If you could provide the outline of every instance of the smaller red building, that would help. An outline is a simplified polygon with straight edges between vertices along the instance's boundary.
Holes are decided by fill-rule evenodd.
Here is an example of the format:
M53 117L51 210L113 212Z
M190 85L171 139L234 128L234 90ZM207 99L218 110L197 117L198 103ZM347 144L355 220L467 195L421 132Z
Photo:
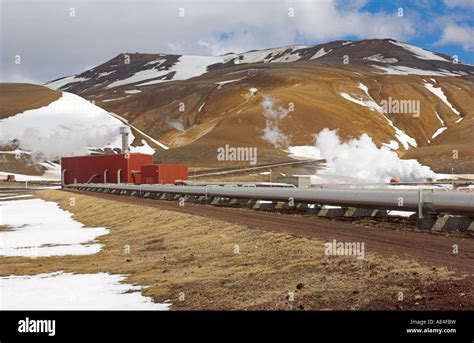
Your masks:
M147 164L141 166L141 183L146 184L174 184L178 180L188 180L188 168L186 165L170 164Z
M153 163L153 156L139 153L128 153L126 154L96 155L83 156L65 157L61 158L61 165L63 185L75 183L141 183L140 173L141 171L141 166Z

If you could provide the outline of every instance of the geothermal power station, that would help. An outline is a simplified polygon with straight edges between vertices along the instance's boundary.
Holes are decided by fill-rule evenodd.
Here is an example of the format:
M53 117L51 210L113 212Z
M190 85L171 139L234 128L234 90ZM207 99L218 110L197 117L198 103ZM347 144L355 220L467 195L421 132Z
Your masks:
M122 138L122 154L65 157L61 159L62 177L62 185L67 188L124 195L128 195L165 200L177 200L223 206L241 206L259 210L280 210L291 211L323 217L385 217L392 211L414 212L418 228L436 230L474 230L474 224L472 216L474 212L474 194L469 187L459 187L449 190L441 184L437 184L433 182L414 188L391 185L387 187L335 186L306 187L302 188L290 184L258 182L254 183L217 182L202 183L188 182L188 166L177 164L154 164L152 155L129 152L127 130L121 130Z

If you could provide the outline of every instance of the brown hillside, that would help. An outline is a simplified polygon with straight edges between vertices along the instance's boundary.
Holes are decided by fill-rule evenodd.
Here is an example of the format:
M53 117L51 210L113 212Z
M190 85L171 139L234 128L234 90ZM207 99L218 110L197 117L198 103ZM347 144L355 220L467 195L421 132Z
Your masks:
M279 122L279 128L291 138L291 145L309 145L314 143L314 135L324 128L337 129L343 138L356 137L367 132L378 145L395 139L394 130L378 112L344 99L340 93L344 92L357 99L368 100L364 91L358 88L359 84L367 85L370 96L378 103L385 99L420 100L420 117L415 117L411 114L387 114L394 124L416 140L419 148L411 148L406 156L415 156L417 150L429 154L424 160L439 170L435 150L422 148L443 141L446 146L456 143L457 133L448 135L451 129L464 126L473 116L473 86L469 80L457 77L434 77L411 75L387 75L374 73L367 67L336 64L325 64L309 61L291 64L287 63L240 65L213 71L192 80L170 82L152 86L138 87L123 86L113 91L104 91L87 95L100 106L125 117L134 125L173 148L159 153L156 160L187 163L199 167L210 166L223 167L240 163L216 161L216 148L226 145L258 147L259 162L275 161L287 157L285 153L262 139L262 130L265 126L262 104L263 96L271 96L284 108L291 102L295 110ZM425 87L426 82L442 88L450 102L466 118L459 125L454 122L459 118L446 104ZM432 135L441 125L436 116L436 110L449 129L433 140ZM140 89L140 93L129 95L123 92L130 89ZM253 86L259 90L252 96L248 90ZM463 141L468 145L472 137L462 136ZM179 123L181 130L176 129L171 123ZM104 100L126 96L120 100L109 101ZM400 143L400 155L406 154ZM184 112L179 111L180 104L184 104ZM230 80L236 81L221 84Z
M0 83L0 120L16 114L29 110L43 107L60 98L62 92L58 91L52 90L43 86L23 83Z

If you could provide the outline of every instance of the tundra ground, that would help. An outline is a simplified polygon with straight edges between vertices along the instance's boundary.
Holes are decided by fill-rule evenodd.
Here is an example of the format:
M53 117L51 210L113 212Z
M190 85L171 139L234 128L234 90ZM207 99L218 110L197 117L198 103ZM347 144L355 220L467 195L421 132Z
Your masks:
M99 237L98 241L104 245L103 249L96 255L50 257L33 259L20 257L2 259L1 275L20 275L62 271L80 273L104 272L129 275L126 282L147 286L143 293L158 302L170 300L174 310L264 309L311 310L412 309L474 309L474 296L472 290L472 254L474 243L471 238L448 237L412 232L407 232L297 216L264 213L258 218L253 211L238 209L223 209L187 204L182 208L173 203L109 195L100 197L92 194L54 190L43 190L36 193L39 198L59 203L60 207L73 213L75 219L89 227L105 226L111 229L110 234ZM325 243L333 240L365 242L365 257L359 260L353 256L326 256ZM451 260L448 252L441 251L455 241L459 242L460 254ZM440 250L438 261L434 250Z

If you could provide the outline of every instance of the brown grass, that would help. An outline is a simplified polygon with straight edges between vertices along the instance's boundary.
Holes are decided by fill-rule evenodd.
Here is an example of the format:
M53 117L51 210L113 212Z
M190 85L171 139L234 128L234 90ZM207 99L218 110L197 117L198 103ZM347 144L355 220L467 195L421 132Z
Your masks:
M29 110L43 107L60 98L61 92L52 90L44 86L21 83L0 83L0 119L4 119L10 116Z
M31 259L25 258L4 258L0 275L19 274L35 274L60 270L78 273L91 273L104 272L129 275L127 282L150 286L142 292L159 303L170 298L174 309L359 309L384 299L395 300L399 291L409 291L414 281L424 287L435 281L450 279L451 274L445 269L439 268L435 271L411 261L384 258L367 252L364 260L347 257L328 257L324 255L324 242L257 230L212 219L136 205L131 205L86 195L74 194L53 190L43 190L36 194L43 199L58 202L62 208L72 212L77 220L90 227L105 226L111 228L111 233L97 239L105 246L99 254L87 256L66 256ZM295 301L288 301L289 291L294 293ZM75 197L75 206L70 206L70 197ZM180 301L180 295L184 295L184 301ZM237 246L240 251L235 253Z

